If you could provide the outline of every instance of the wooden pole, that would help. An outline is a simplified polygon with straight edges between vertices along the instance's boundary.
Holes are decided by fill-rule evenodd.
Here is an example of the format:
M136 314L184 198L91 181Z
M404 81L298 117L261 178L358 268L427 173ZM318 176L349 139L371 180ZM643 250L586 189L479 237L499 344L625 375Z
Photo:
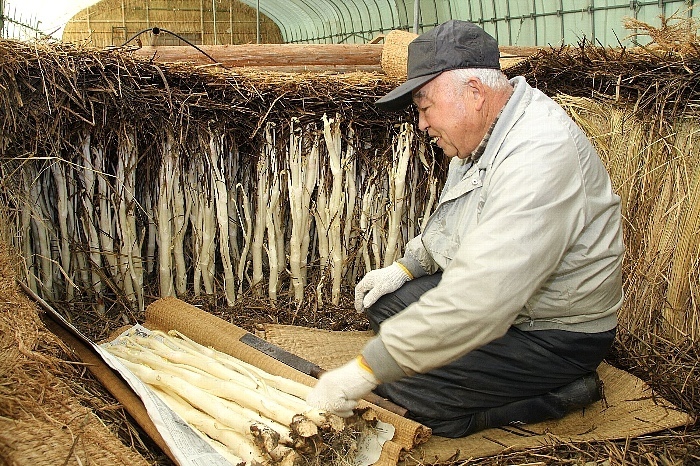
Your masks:
M212 4L213 24L213 45L218 45L217 30L216 6L216 0L212 0Z
M205 44L204 25L204 0L200 0L200 30L201 44Z
M316 67L326 66L333 67L363 66L368 67L380 66L383 44L243 44L239 45L203 45L198 47L226 67L285 67L296 68L308 65ZM146 46L132 52L136 55L162 62L186 62L202 65L212 64L212 61L196 49L191 47L169 46ZM501 58L527 57L537 52L542 47L528 47L500 46Z
M272 67L276 66L295 67L307 65L319 66L350 65L364 65L379 66L383 44L243 44L239 45L198 46L224 66L231 67L257 67L261 66ZM168 46L143 47L133 52L138 56L150 58L160 62L188 62L198 64L212 64L211 60L194 48L190 47Z

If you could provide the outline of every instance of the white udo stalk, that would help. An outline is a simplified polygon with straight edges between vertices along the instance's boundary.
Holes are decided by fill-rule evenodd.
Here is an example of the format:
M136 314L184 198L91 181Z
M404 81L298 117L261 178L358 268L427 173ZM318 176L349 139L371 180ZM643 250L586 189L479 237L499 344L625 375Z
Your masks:
M236 270L236 274L239 281L239 293L243 293L243 287L247 263L248 253L251 247L252 239L253 224L251 214L251 207L249 199L242 184L238 183L236 186L236 192L240 194L238 205L242 206L243 214L243 218L241 218L240 208L237 213L242 226L243 241L243 245Z
M172 179L175 173L174 166L175 165L173 144L174 144L173 136L170 131L166 131L165 139L162 143L162 160L159 173L159 184L157 214L158 236L158 256L160 295L162 297L175 295L174 283L172 273L172 215L171 211L172 203Z
M433 156L429 165L425 157L426 145L422 142L420 142L418 148L418 156L424 170L428 171L429 187L429 197L423 208L422 216L420 218L420 226L419 233L423 232L428 221L437 197L437 188L438 180L434 177L435 159Z
M136 209L137 205L135 197L136 183L137 150L135 138L135 130L123 128L119 139L118 160L115 193L115 204L117 204L118 221L120 226L121 242L120 267L125 286L124 290L128 299L136 304L137 309L143 312L144 306L143 275L143 267L141 255L141 244L138 237L136 222Z
M221 364L241 375L245 380L235 377L231 377L232 382L239 383L245 390L259 390L274 403L282 406L289 416L300 414L312 421L317 426L329 426L338 431L343 428L341 419L311 407L305 401L312 388L288 378L271 374L259 368L220 351L201 345L175 330L166 333L155 330L152 334L162 339L164 346L157 345L159 348L170 347L180 352L186 352L196 359L196 364L208 365L203 367L210 367L209 363ZM231 375L226 372L221 372L221 379ZM263 410L259 406L254 409Z
M375 202L375 196L376 186L373 181L375 177L370 177L363 196L360 217L360 228L362 232L362 239L360 248L360 252L364 262L364 268L365 272L369 272L375 268L370 255L370 247L369 240L371 237L372 214L374 210L373 205Z
M261 292L260 285L263 279L263 248L265 232L266 216L266 210L268 206L269 180L269 167L268 156L269 150L268 146L270 138L266 137L257 163L257 201L252 244L251 251L253 265L252 281L251 285L256 296L260 296ZM265 131L266 136L268 135L271 127L268 122Z
M348 126L348 142L343 160L343 166L345 173L345 207L343 233L342 237L343 255L343 276L345 276L348 268L347 260L348 252L356 250L357 245L355 211L356 198L358 198L356 182L356 169L355 146L356 142L354 129L350 123ZM353 277L349 283L355 283Z
M201 296L201 288L202 274L200 256L202 252L202 242L203 214L199 200L200 196L199 192L202 188L199 184L199 172L198 168L201 162L192 161L189 165L185 177L187 181L184 192L185 196L185 200L189 214L189 222L191 226L190 242L192 254L193 274L193 292L195 296Z
M315 133L313 143L304 163L306 167L305 173L304 188L302 192L302 213L300 225L303 230L301 238L300 255L300 264L302 283L302 288L306 287L307 281L307 265L309 253L309 247L311 239L312 221L313 217L311 214L312 194L316 186L319 174L319 142L320 136Z
M279 200L285 196L283 192L285 184L280 178L287 174L283 171L278 174L275 181L276 193L275 207L272 211L272 223L275 229L275 247L277 258L278 270L278 274L285 270L287 261L286 246L286 236L287 222L285 217L288 217L288 212L284 214L284 203ZM275 287L277 290L279 287L279 280Z
M324 114L323 118L324 126L324 136L329 158L329 163L332 176L332 184L330 197L327 209L328 227L328 246L331 259L331 272L332 286L331 290L332 302L335 306L339 303L344 259L344 252L342 238L341 222L344 208L344 174L342 166L342 145L342 139L340 131L340 116L336 115L335 119L330 119Z
M114 252L114 239L116 236L112 219L112 210L109 200L111 196L108 180L108 174L103 147L97 146L93 151L97 176L97 196L99 200L99 222L100 248L102 252L102 256L106 261L109 266L111 276L115 279L118 277L118 271L117 258Z
M229 245L231 257L232 267L235 273L240 256L239 241L239 235L242 233L243 225L238 217L238 208L236 187L237 181L241 175L238 171L239 157L241 157L237 150L233 141L230 141L231 146L228 151L227 155L223 157L224 163L224 181L227 188L227 206L229 218L228 224L229 236Z
M173 169L173 175L171 179L172 227L172 256L174 264L173 279L176 294L183 295L187 290L187 266L185 258L184 247L185 236L189 214L185 199L182 170L182 166L180 162L179 147L176 152L177 156L174 160Z
M411 125L407 123L403 123L399 134L393 148L393 165L390 171L390 203L388 225L387 247L386 249L383 263L385 267L390 265L396 259L398 243L402 222L405 199L405 181L407 169L411 154L411 149L413 137L413 130Z
M65 167L61 159L57 157L52 162L50 166L56 189L56 210L59 229L58 242L60 246L59 250L60 264L65 274L70 274L71 268L70 234L68 225L69 213L69 205L67 197L67 189L66 182ZM73 288L69 280L65 280L65 295L67 300L71 302L73 295Z
M110 352L120 358L138 364L143 364L163 375L173 376L220 398L235 402L242 407L250 409L280 424L288 426L294 422L299 414L282 401L278 401L273 393L271 397L268 390L264 390L257 386L252 388L231 379L224 381L208 372L183 364L173 364L166 359L148 351L135 348L126 348L118 346L111 346ZM260 422L267 422L261 418L255 418Z
M278 254L278 243L277 239L282 235L279 229L279 224L275 222L275 212L279 207L279 198L280 196L278 179L275 177L269 193L269 205L267 209L265 218L268 242L268 260L269 268L268 295L271 302L274 306L277 300L277 292L279 277L279 268L280 264Z
M154 219L156 214L155 205L156 205L153 190L147 189L144 194L144 202L145 216L147 220L146 241L146 250L145 254L146 270L147 274L151 274L153 272L156 260L156 249L157 227L156 223Z
M81 213L83 199L80 195L82 188L77 181L80 179L80 170L78 164L73 167L74 172L71 182L68 183L68 195L71 205L69 211L71 217L68 222L72 225L71 231L72 233L71 244L81 244L82 246L72 252L74 257L71 275L75 277L79 277L79 281L83 284L83 289L87 288L92 291L91 275L89 255L89 249L85 248L87 235L82 232L82 224L84 217Z
M194 354L190 351L185 350L170 340L159 341L155 338L151 338L134 335L125 338L127 345L132 345L137 349L141 350L146 349L151 351L156 355L177 364L183 364L196 368L221 379L225 381L231 381L253 389L257 387L258 383L253 379L237 372L210 358L205 358L200 354ZM114 352L119 352L119 349L115 349Z
M371 227L372 231L372 251L376 267L380 267L382 263L381 257L381 253L386 247L386 238L384 234L387 228L386 207L388 196L389 179L383 178L379 183L379 191L377 196L373 200L371 212L372 223Z
M278 210L279 210L280 188L279 178L281 175L278 168L274 127L268 125L265 132L266 144L265 144L268 162L268 180L269 190L267 194L268 204L265 213L265 226L267 233L267 245L269 273L268 286L268 296L273 306L276 302L280 266L284 267L284 255L280 256L280 252L278 247L283 236L281 228ZM282 241L282 248L285 246Z
M102 266L100 251L99 234L94 224L95 216L94 206L95 204L95 197L96 177L90 148L91 140L90 133L85 133L81 148L82 162L82 170L78 172L78 177L82 180L83 190L83 196L81 196L82 206L85 213L81 218L81 225L87 239L87 243L89 250L91 283L90 284L97 298L95 308L100 315L104 315L105 311L104 302L102 299L103 283L100 273Z
M79 176L79 169L77 165L72 163L65 168L70 170L68 176L66 185L68 198L68 216L67 220L69 232L69 240L70 244L83 244L84 237L80 233L80 221L78 217L80 211L79 188L76 181ZM89 272L87 262L87 251L82 247L71 251L73 258L69 275L72 277L80 276L80 280L87 285L89 285ZM79 289L74 283L72 287Z
M153 387L154 392L176 413L186 422L203 434L202 438L209 443L234 466L244 466L251 462L256 461L262 464L266 461L265 457L261 454L251 439L231 429L225 428L212 417L196 409L180 397L161 388ZM224 446L223 452L212 441L213 438Z
M199 256L199 265L203 284L206 293L210 295L214 293L215 263L216 253L216 228L217 222L215 212L215 205L213 199L215 198L214 189L211 179L207 176L203 186L196 190L199 197L199 206L201 214L201 248ZM206 173L204 169L202 165L202 173Z
M236 299L235 286L235 281L230 251L229 234L228 194L223 171L223 136L211 132L209 143L210 149L210 164L213 181L213 189L215 197L216 217L218 224L218 228L220 255L224 271L224 291L228 305L233 305Z
M298 305L303 299L303 291L304 279L301 268L301 245L304 232L302 225L305 207L308 216L308 206L304 205L304 187L302 174L304 170L302 152L303 137L293 126L299 120L293 117L290 123L290 132L287 161L288 165L287 172L288 195L290 208L291 227L289 253L290 280L294 291L294 298Z
M41 189L41 174L37 169L32 166L32 169L26 168L27 173L25 180L30 199L28 208L32 214L32 220L31 225L33 242L33 257L38 257L38 261L33 262L37 268L37 275L40 286L40 294L49 299L53 299L53 294L54 274L49 233L46 219L51 217L46 216L41 207L43 203Z
M307 273L306 269L311 227L310 215L311 203L311 195L314 190L318 176L318 135L315 135L313 143L308 154L304 156L303 149L304 139L302 130L293 126L299 121L293 117L290 124L290 134L287 176L291 223L289 255L289 262L291 279L295 300L298 304L302 302L307 281Z
M325 268L328 263L330 243L329 240L329 228L331 220L329 213L329 209L328 188L326 183L327 179L327 172L322 163L319 175L319 179L316 202L316 211L314 212L316 223L316 230L317 236L319 263Z
M291 431L287 428L263 418L252 411L233 403L228 402L175 376L158 371L141 364L136 363L120 358L124 365L143 382L148 385L155 386L167 391L172 391L192 405L215 419L223 425L244 435L251 435L251 428L255 427L261 431L270 430L277 433L276 439L282 438L291 443ZM273 429L272 425L281 431Z
M215 253L215 228L214 207L212 201L213 195L208 172L204 169L204 157L198 157L189 164L189 170L187 174L188 183L186 191L186 200L190 214L192 254L193 270L193 290L196 296L200 296L202 284L207 294L213 294L213 257Z
M170 330L169 335L172 340L165 340L176 345L182 350L188 350L194 355L203 356L231 368L241 374L247 374L253 380L262 379L264 383L283 392L291 394L304 401L311 390L311 387L287 378L274 375L267 372L253 365L240 360L220 351L202 345L188 338L179 332Z

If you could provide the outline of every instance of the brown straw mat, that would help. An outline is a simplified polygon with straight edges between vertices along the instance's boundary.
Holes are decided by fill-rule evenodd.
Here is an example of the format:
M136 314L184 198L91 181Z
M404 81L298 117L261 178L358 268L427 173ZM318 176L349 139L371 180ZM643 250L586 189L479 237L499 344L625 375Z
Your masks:
M460 439L450 439L434 436L420 446L405 460L405 464L416 464L420 461L431 462L481 457L563 442L582 442L631 438L670 428L678 427L692 423L692 418L661 398L653 394L650 388L639 379L626 372L604 363L597 370L604 383L605 401L596 403L584 411L571 413L563 419L524 426L492 429ZM265 328L265 338L270 342L313 362L326 369L337 367L357 355L371 334L370 332L335 332L291 326L268 324Z
M315 384L315 379L298 371L247 345L238 340L247 333L245 330L197 308L176 298L162 298L147 307L145 327L164 331L177 330L202 345L209 346L256 366L268 372L310 385ZM380 420L391 424L397 429L393 439L385 443L382 450L382 455L376 465L384 466L395 465L404 451L413 449L417 443L424 442L429 434L422 425L373 405L370 405L377 413ZM364 401L360 406L369 406Z

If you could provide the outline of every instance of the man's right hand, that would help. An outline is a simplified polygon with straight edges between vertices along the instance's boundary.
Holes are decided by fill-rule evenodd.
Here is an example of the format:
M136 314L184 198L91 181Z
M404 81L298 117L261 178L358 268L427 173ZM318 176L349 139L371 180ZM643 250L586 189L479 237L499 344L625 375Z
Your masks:
M372 305L382 296L397 290L407 281L412 278L407 270L401 265L395 262L390 266L368 272L361 281L355 286L355 308L357 312L361 312Z

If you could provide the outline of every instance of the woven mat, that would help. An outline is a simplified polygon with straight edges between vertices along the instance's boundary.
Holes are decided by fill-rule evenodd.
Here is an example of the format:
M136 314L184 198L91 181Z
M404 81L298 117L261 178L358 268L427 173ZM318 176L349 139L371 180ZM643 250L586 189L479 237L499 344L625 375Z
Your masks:
M481 457L563 442L580 442L631 438L692 423L692 418L661 398L653 394L650 388L639 379L626 372L604 363L599 367L598 372L604 384L605 401L598 402L584 411L571 413L563 419L524 426L520 428L508 427L488 430L460 439L450 439L434 436L420 446L405 460L405 464L415 464ZM338 366L357 355L372 332L336 332L291 326L269 324L265 327L264 338L270 342L328 369Z

